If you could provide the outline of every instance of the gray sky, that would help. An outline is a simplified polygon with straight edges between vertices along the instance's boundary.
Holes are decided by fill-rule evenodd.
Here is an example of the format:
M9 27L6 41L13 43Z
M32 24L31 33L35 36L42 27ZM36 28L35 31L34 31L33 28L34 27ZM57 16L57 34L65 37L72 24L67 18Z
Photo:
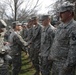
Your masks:
M53 9L51 8L47 9L46 7L47 7L52 4L56 2L58 0L39 0L39 1L38 5L39 3L41 7L37 10L39 10L38 13L43 14L47 14L48 10ZM32 6L31 5L31 9L35 4L37 0L29 0L30 1ZM28 4L26 4L28 0L23 0L26 2L24 4L23 2L22 8L23 8ZM8 1L6 0L0 0L1 1ZM29 7L29 6L28 5L28 7Z
M44 13L44 14L47 14L47 12L49 9L45 8L52 4L55 3L57 0L39 0L44 2L42 2L42 7L41 10L39 11L39 13ZM50 9L51 9L51 8Z
M43 14L47 14L47 13L49 9L45 8L52 4L56 2L58 0L39 0L39 4L42 4L39 6L41 6L38 12L38 13ZM32 5L36 3L36 0L32 0ZM25 5L26 4L21 5L24 7ZM50 9L51 9L51 8L50 7Z

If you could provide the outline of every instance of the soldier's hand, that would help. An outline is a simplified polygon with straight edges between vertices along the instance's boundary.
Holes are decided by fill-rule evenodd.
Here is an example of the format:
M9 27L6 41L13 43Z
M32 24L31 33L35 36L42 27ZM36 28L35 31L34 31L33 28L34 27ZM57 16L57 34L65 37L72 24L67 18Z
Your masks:
M9 45L11 43L7 42L4 42L3 45Z
M30 48L30 45L27 47Z

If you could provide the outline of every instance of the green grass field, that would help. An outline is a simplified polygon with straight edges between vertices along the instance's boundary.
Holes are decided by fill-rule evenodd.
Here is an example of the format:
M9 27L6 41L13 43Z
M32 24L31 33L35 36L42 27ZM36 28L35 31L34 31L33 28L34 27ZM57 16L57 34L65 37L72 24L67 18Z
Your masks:
M26 56L26 54L22 52L22 66L21 70L20 75L33 75L35 73L35 69L34 69L30 60L28 54Z

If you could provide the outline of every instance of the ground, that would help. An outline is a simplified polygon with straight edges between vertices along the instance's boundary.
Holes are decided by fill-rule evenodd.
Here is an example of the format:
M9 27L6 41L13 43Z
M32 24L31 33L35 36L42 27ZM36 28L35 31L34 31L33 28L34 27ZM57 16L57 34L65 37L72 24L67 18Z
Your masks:
M20 75L33 75L35 72L35 70L29 58L29 57L28 53L26 56L26 54L22 52L22 66L21 70Z

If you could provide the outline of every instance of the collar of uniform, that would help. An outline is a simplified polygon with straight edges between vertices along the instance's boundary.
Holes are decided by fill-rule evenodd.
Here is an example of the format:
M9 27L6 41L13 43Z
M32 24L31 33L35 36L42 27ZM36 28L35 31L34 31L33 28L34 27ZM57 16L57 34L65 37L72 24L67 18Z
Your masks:
M71 19L70 21L66 23L62 23L61 29L62 28L66 29L74 20L75 19Z
M20 31L14 31L15 34L20 34Z
M48 26L44 27L44 31L47 31L50 26L49 24Z

